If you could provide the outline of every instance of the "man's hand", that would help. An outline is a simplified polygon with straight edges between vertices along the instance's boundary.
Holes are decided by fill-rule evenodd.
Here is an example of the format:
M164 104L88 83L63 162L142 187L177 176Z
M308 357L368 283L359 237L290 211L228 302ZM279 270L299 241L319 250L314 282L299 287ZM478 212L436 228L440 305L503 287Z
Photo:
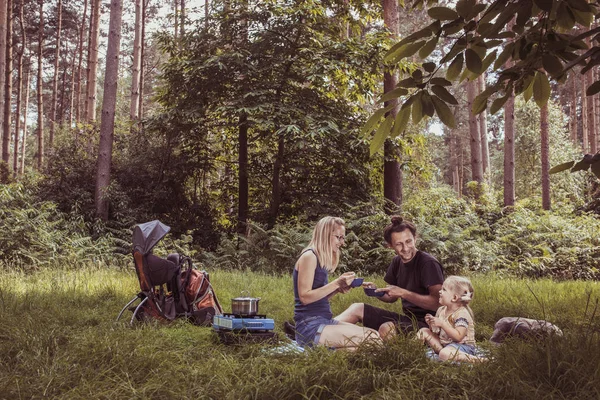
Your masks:
M388 285L384 288L380 288L375 291L378 292L385 292L390 298L394 299L398 299L403 297L403 296L407 291L407 290L394 285Z

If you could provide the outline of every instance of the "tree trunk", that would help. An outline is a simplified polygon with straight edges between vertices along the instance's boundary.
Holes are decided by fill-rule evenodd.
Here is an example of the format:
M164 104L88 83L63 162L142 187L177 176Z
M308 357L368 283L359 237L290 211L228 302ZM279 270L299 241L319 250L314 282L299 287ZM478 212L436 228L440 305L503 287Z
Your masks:
M594 96L586 96L587 98L588 131L589 149L591 154L595 154L597 151L596 117ZM594 83L596 79L593 67L586 72L586 80L589 84Z
M482 166L484 175L491 176L490 165L489 150L487 122L487 114L484 110L479 116L479 129L481 137L481 142ZM486 88L485 79L485 73L484 73L478 77L479 93L483 92Z
M122 6L121 0L112 0L110 13L109 32L106 60L104 87L102 110L100 129L100 138L97 165L96 186L95 195L96 215L104 221L108 220L109 210L109 203L105 196L108 187L110 183L110 171L111 167L116 104L119 73L118 75L121 32Z
M515 118L514 111L514 96L512 93L504 105L504 122L505 128L504 137L504 165L503 190L504 206L514 206L515 202L515 141L514 122Z
M402 173L398 159L398 151L390 139L386 139L384 146L384 198L388 200L396 206L400 206L402 202ZM398 2L395 0L383 0L384 24L394 38L398 36L399 25ZM384 72L384 94L394 89L398 81L396 74ZM396 105L389 112L394 119L399 109L397 98L385 103L385 107L393 103ZM391 213L395 207L386 207L386 212Z
M7 37L7 29L8 15L7 0L0 0L0 121L4 121L3 114L4 110L6 75L7 68L6 67ZM10 137L9 132L1 131L0 135L2 138L2 160L8 162L8 157L10 142ZM0 124L3 127L3 124Z
M570 123L570 137L573 144L577 146L578 138L577 131L578 131L577 102L578 104L577 92L576 75L573 71L571 74L571 83L572 89L570 105L570 111L569 115Z
M469 81L467 84L467 90L469 121L470 144L471 158L472 180L479 183L483 182L483 170L481 150L481 136L479 130L479 125L476 116L472 112L472 107L477 91L477 81Z
M205 29L208 30L209 24L209 0L205 0Z
M140 52L140 62L139 85L139 95L138 118L141 120L143 117L144 108L143 107L144 92L145 70L144 64L145 56L145 37L146 17L146 13L147 7L149 0L142 0L142 8L141 12L142 16L141 21L141 29Z
M23 1L20 1L19 6L19 20L21 32L21 40L22 40L20 52L18 53L17 70L17 84L16 103L15 126L14 143L13 172L16 176L19 172L19 151L20 125L22 102L23 78L23 64L24 54L26 47L26 33L24 27L24 12Z
M58 81L59 67L60 49L61 41L62 17L62 0L58 0L57 7L57 22L56 43L55 56L52 97L51 102L50 121L49 144L49 148L52 149L54 144L54 139L57 117L56 118L57 112Z
M74 97L75 120L78 124L81 120L81 112L82 72L82 68L84 48L85 34L88 32L85 28L86 24L87 10L88 4L88 0L84 0L84 6L83 10L82 19L79 31L78 50L78 60L75 84Z
M540 110L541 145L541 169L542 191L542 205L544 210L550 210L551 206L550 194L549 157L549 139L548 116L548 106L546 103Z
M588 131L589 127L588 122L588 99L585 93L587 86L592 83L586 80L587 76L582 74L581 79L581 109L582 131L582 145L581 143L583 153L587 153L588 149Z
M238 232L241 234L245 233L248 215L248 128L247 115L243 113L239 116L238 136L239 149L238 160L239 167L238 172L238 179L239 183L238 190Z
M141 58L140 60L141 52L141 29L142 9L141 4L142 0L135 0L135 11L134 40L133 53L132 78L130 104L130 118L133 124L139 117L138 113L139 107L139 79Z
M43 76L42 72L43 60L43 41L44 27L43 8L44 0L39 0L40 14L40 18L38 33L38 50L37 61L38 65L37 72L37 85L38 129L38 145L37 166L38 170L42 170L44 161L44 154L45 150L44 145L44 133L43 102Z
M96 120L97 81L98 54L99 31L101 0L93 0L92 7L92 13L90 33L90 39L88 49L88 69L87 80L86 103L86 113L85 118L87 122L92 122Z
M186 17L185 10L185 0L180 0L180 36L183 40L183 38L185 34L185 15Z
M281 185L280 181L281 169L282 169L285 151L285 142L283 133L281 133L278 139L278 149L276 159L275 158L272 186L272 196L270 208L268 228L271 229L275 224L277 219L280 203L281 205Z
M7 0L7 7L6 32L6 50L5 89L4 93L5 97L4 101L3 122L3 128L4 136L2 154L2 160L9 164L10 160L10 141L12 105L12 57L12 37L13 25L12 0Z
M27 135L28 126L27 125L27 113L29 104L30 84L30 78L31 60L28 60L27 67L24 80L25 84L24 102L23 113L23 129L21 151L21 160L19 170L20 175L24 175L25 157L26 153Z

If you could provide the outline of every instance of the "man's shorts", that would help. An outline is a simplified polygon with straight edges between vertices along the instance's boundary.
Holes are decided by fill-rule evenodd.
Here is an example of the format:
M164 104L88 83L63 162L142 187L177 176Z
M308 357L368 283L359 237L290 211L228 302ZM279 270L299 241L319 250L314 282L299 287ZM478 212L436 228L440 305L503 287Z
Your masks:
M387 322L393 322L396 326L397 330L406 333L419 330L421 328L428 327L424 320L420 320L413 316L412 318L405 315L399 315L398 313L394 312L370 305L365 303L364 305L363 326L377 330L378 330L381 325Z

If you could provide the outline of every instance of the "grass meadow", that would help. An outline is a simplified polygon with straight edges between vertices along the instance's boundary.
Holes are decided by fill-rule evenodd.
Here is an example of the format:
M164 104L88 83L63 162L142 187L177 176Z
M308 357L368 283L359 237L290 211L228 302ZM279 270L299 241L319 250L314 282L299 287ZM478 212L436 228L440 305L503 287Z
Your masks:
M600 329L598 303L600 288L599 282L560 282L511 279L498 276L472 276L476 292L473 303L478 342L492 351L493 361L479 365L436 363L425 359L424 348L411 337L399 337L381 347L366 346L355 353L318 349L301 353L273 354L273 345L227 346L219 343L211 328L196 327L186 322L137 324L134 328L127 325L131 314L128 310L120 323L114 320L122 307L139 290L134 270L90 266L82 269L45 269L26 274L18 271L0 272L0 399L61 398L66 399L399 399L600 399ZM211 279L219 299L226 311L230 311L230 299L248 289L253 297L260 297L259 310L275 320L277 330L281 335L283 321L292 319L293 305L291 277L266 275L247 271L236 272L215 270L211 272ZM562 328L565 335L533 342L514 340L495 348L488 343L495 321L504 316L519 316L551 320ZM366 302L398 309L400 303L388 305L365 296L359 288L347 294L335 296L331 302L336 314L353 302ZM382 285L382 276L366 277Z

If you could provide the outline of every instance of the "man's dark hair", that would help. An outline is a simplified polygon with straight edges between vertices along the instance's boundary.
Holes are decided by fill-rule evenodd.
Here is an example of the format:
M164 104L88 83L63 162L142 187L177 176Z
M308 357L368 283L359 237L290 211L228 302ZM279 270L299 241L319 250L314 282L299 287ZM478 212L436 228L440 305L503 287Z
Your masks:
M402 232L405 230L409 230L412 234L412 235L416 237L416 233L417 231L416 227L412 222L405 220L399 216L395 215L391 217L391 224L387 226L384 230L384 238L387 243L391 244L392 237L392 233L398 232Z

